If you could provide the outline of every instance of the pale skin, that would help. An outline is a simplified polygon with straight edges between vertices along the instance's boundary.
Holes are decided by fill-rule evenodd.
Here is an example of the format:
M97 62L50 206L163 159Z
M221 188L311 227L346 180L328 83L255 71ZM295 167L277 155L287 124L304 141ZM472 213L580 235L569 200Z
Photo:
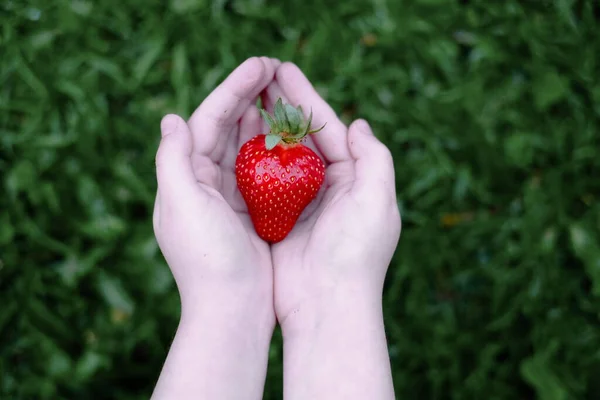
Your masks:
M165 116L161 124L162 137L157 156L158 190L154 218L157 240L177 283L182 305L180 324L152 397L158 399L261 399L266 373L269 343L276 321L280 324L284 338L284 399L395 399L381 307L383 281L400 234L400 217L396 201L393 164L390 152L373 134L365 121L359 119L346 128L296 65L262 57L247 60L207 97L187 122L174 115ZM289 236L281 242L273 245L263 242L255 233L235 183L234 167L235 157L242 144L256 134L267 132L254 104L259 95L268 110L279 96L294 106L302 105L305 112L313 111L313 126L328 125L306 142L326 161L326 181L317 198L305 211Z

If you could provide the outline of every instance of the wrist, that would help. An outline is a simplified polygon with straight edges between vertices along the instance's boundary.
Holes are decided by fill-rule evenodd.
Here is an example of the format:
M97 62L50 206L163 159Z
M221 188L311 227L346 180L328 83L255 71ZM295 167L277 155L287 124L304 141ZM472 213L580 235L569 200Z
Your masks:
M381 289L367 285L363 282L351 283L346 283L333 286L307 294L301 302L281 316L279 322L285 339L295 339L299 337L310 337L325 329L349 329L356 324L368 324L372 326L383 326L383 319Z
M256 349L262 349L267 353L275 325L274 317L254 315L255 319L250 316L240 314L236 312L232 313L222 309L208 314L182 314L177 331L197 342L209 347L228 349L223 355L226 359L229 352L234 358L241 354L253 354L249 359L256 357L260 360L262 352Z
M248 333L254 332L270 337L274 328L275 318L272 302L272 296L270 292L252 291L248 293L244 293L238 290L227 290L223 287L213 291L205 288L204 292L181 298L181 312L180 325L191 327L195 329L202 326L209 326L216 330L221 330L225 332L231 332L242 331Z
M211 280L205 279L180 291L181 307L181 324L187 326L210 325L227 331L244 330L248 332L258 332L270 338L275 324L275 315L273 307L273 296L271 278L266 274L262 274L254 279L240 282L232 282L228 280Z
M270 341L274 325L274 312L255 310L250 307L245 308L234 302L218 303L215 297L209 302L202 301L198 304L184 303L178 328L152 399L189 399L194 398L227 399L256 399L261 397L266 374Z
M292 399L320 399L333 398L356 399L394 399L394 394L383 317L380 293L360 285L353 287L344 286L298 308L296 312L289 315L282 327L284 342L284 397Z

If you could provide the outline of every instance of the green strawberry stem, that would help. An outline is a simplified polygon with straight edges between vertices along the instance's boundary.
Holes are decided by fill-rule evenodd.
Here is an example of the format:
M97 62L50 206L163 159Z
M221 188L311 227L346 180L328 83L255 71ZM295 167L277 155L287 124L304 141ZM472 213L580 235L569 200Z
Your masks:
M267 150L271 150L281 142L288 144L294 144L303 140L306 136L320 131L324 128L326 124L315 130L311 130L312 114L312 109L309 115L308 121L305 121L303 111L301 106L295 108L289 104L284 104L280 97L275 104L273 115L269 114L265 109L259 110L268 125L270 130L269 134L265 135L265 145Z

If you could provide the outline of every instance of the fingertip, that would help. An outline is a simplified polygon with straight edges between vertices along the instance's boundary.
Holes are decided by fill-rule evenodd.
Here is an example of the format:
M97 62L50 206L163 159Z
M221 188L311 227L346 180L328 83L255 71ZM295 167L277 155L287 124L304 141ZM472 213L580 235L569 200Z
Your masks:
M247 59L231 72L231 73L223 82L209 97L210 99L214 98L223 101L223 99L218 97L217 93L220 88L227 88L227 91L235 95L234 100L238 102L241 99L256 96L259 89L263 84L267 67L261 57L254 56ZM206 101L201 104L200 109L205 105ZM196 113L193 113L192 118L196 117ZM211 104L211 109L215 106Z
M378 164L388 165L393 165L393 159L389 148L375 136L368 122L363 119L357 119L349 126L348 145L353 158L357 160L363 158L371 159Z
M189 158L192 150L191 137L187 123L179 116L175 114L166 114L161 121L161 139L156 158L157 166L163 166L166 164L165 160L175 157L185 157Z
M282 63L281 63L277 69L276 74L276 79L284 81L289 77L299 73L304 76L300 69L297 65L292 62L287 61Z
M175 114L166 114L162 119L160 124L161 132L161 136L164 137L176 131L180 123L183 122L182 118Z
M170 198L170 193L179 194L183 187L194 183L195 179L191 161L192 147L192 141L190 132L186 122L180 116L173 114L168 114L161 121L161 130L162 136L156 153L155 160L156 171L159 190L162 194Z
M274 58L272 57L270 58L272 63L276 69L282 64L281 60L277 59L279 58Z
M260 58L265 68L265 74L270 76L267 77L271 80L274 78L275 73L277 66L273 61L273 59L266 56L261 56Z
M381 201L395 201L395 166L393 156L389 148L374 135L368 123L363 120L357 120L352 123L349 130L348 139L348 144L352 158L355 160L355 170L356 178L354 188L354 192L356 196L366 202Z
M358 159L364 155L366 151L365 146L368 146L368 143L365 143L365 139L369 137L374 137L370 126L366 120L362 119L357 119L349 126L348 137L348 146L352 155L354 159Z
M366 120L362 119L358 119L353 122L349 128L349 130L368 135L373 135L373 133L369 123Z
M250 57L241 64L238 70L243 71L244 75L247 79L246 86L251 90L257 87L263 80L266 70L266 66L264 62L261 57Z
M264 69L264 65L262 60L260 56L254 56L247 58L240 66L241 68L245 68L249 71L256 71L259 75Z
M359 124L359 131L364 134L371 136L373 136L373 132L371 127L367 120L361 119L360 119L358 120Z
M264 56L260 58L264 65L264 73L263 78L260 84L260 88L263 93L270 83L271 84L275 80L275 76L277 67L273 63L271 58Z

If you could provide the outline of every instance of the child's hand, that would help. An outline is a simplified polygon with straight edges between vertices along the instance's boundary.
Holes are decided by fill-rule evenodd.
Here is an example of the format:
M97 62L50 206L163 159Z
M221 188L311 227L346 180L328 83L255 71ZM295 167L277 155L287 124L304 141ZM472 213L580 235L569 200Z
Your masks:
M181 322L153 396L157 399L217 398L222 399L253 399L261 397L266 371L269 344L274 324L271 253L269 246L256 235L236 185L234 162L240 145L261 131L261 122L255 102L260 92L272 81L278 61L262 57L249 59L235 70L198 108L187 123L178 116L168 115L161 122L162 139L156 156L158 188L153 222L157 240L173 274L180 293L182 308Z
M240 298L254 292L269 301L271 286L271 259L268 245L258 238L248 217L244 203L237 189L234 171L235 158L241 144L259 131L259 115L254 103L257 96L273 79L275 66L272 60L265 58L253 58L241 65L217 88L205 100L192 115L188 123L176 115L167 115L161 122L162 139L156 156L158 189L154 217L154 227L158 242L176 280L184 308L197 306L199 297L211 295L224 290L231 291L229 302L249 300ZM271 308L261 303L260 309Z
M284 336L285 354L285 392L288 398L364 398L393 399L393 392L381 310L381 297L384 278L399 238L401 223L396 197L393 159L389 151L374 135L365 121L357 120L347 129L334 112L320 97L301 71L294 64L286 63L277 68L276 79L268 88L265 102L268 108L279 96L294 106L301 105L306 113L312 109L314 126L327 125L323 130L311 136L312 144L326 163L326 179L318 197L302 214L299 221L287 238L272 247L274 269L275 309Z
M275 276L275 304L278 319L284 331L289 320L294 319L294 314L301 313L306 306L328 297L336 290L345 287L362 290L374 296L380 296L386 271L398 241L400 232L400 218L396 197L393 159L389 151L373 134L368 124L362 120L357 120L348 128L339 120L333 110L317 93L302 72L294 64L286 63L278 68L275 81L268 88L265 102L269 107L279 96L294 106L301 105L306 112L313 111L313 126L327 125L323 130L310 136L308 144L326 161L326 180L316 200L303 213L294 229L284 241L274 245L272 250Z

